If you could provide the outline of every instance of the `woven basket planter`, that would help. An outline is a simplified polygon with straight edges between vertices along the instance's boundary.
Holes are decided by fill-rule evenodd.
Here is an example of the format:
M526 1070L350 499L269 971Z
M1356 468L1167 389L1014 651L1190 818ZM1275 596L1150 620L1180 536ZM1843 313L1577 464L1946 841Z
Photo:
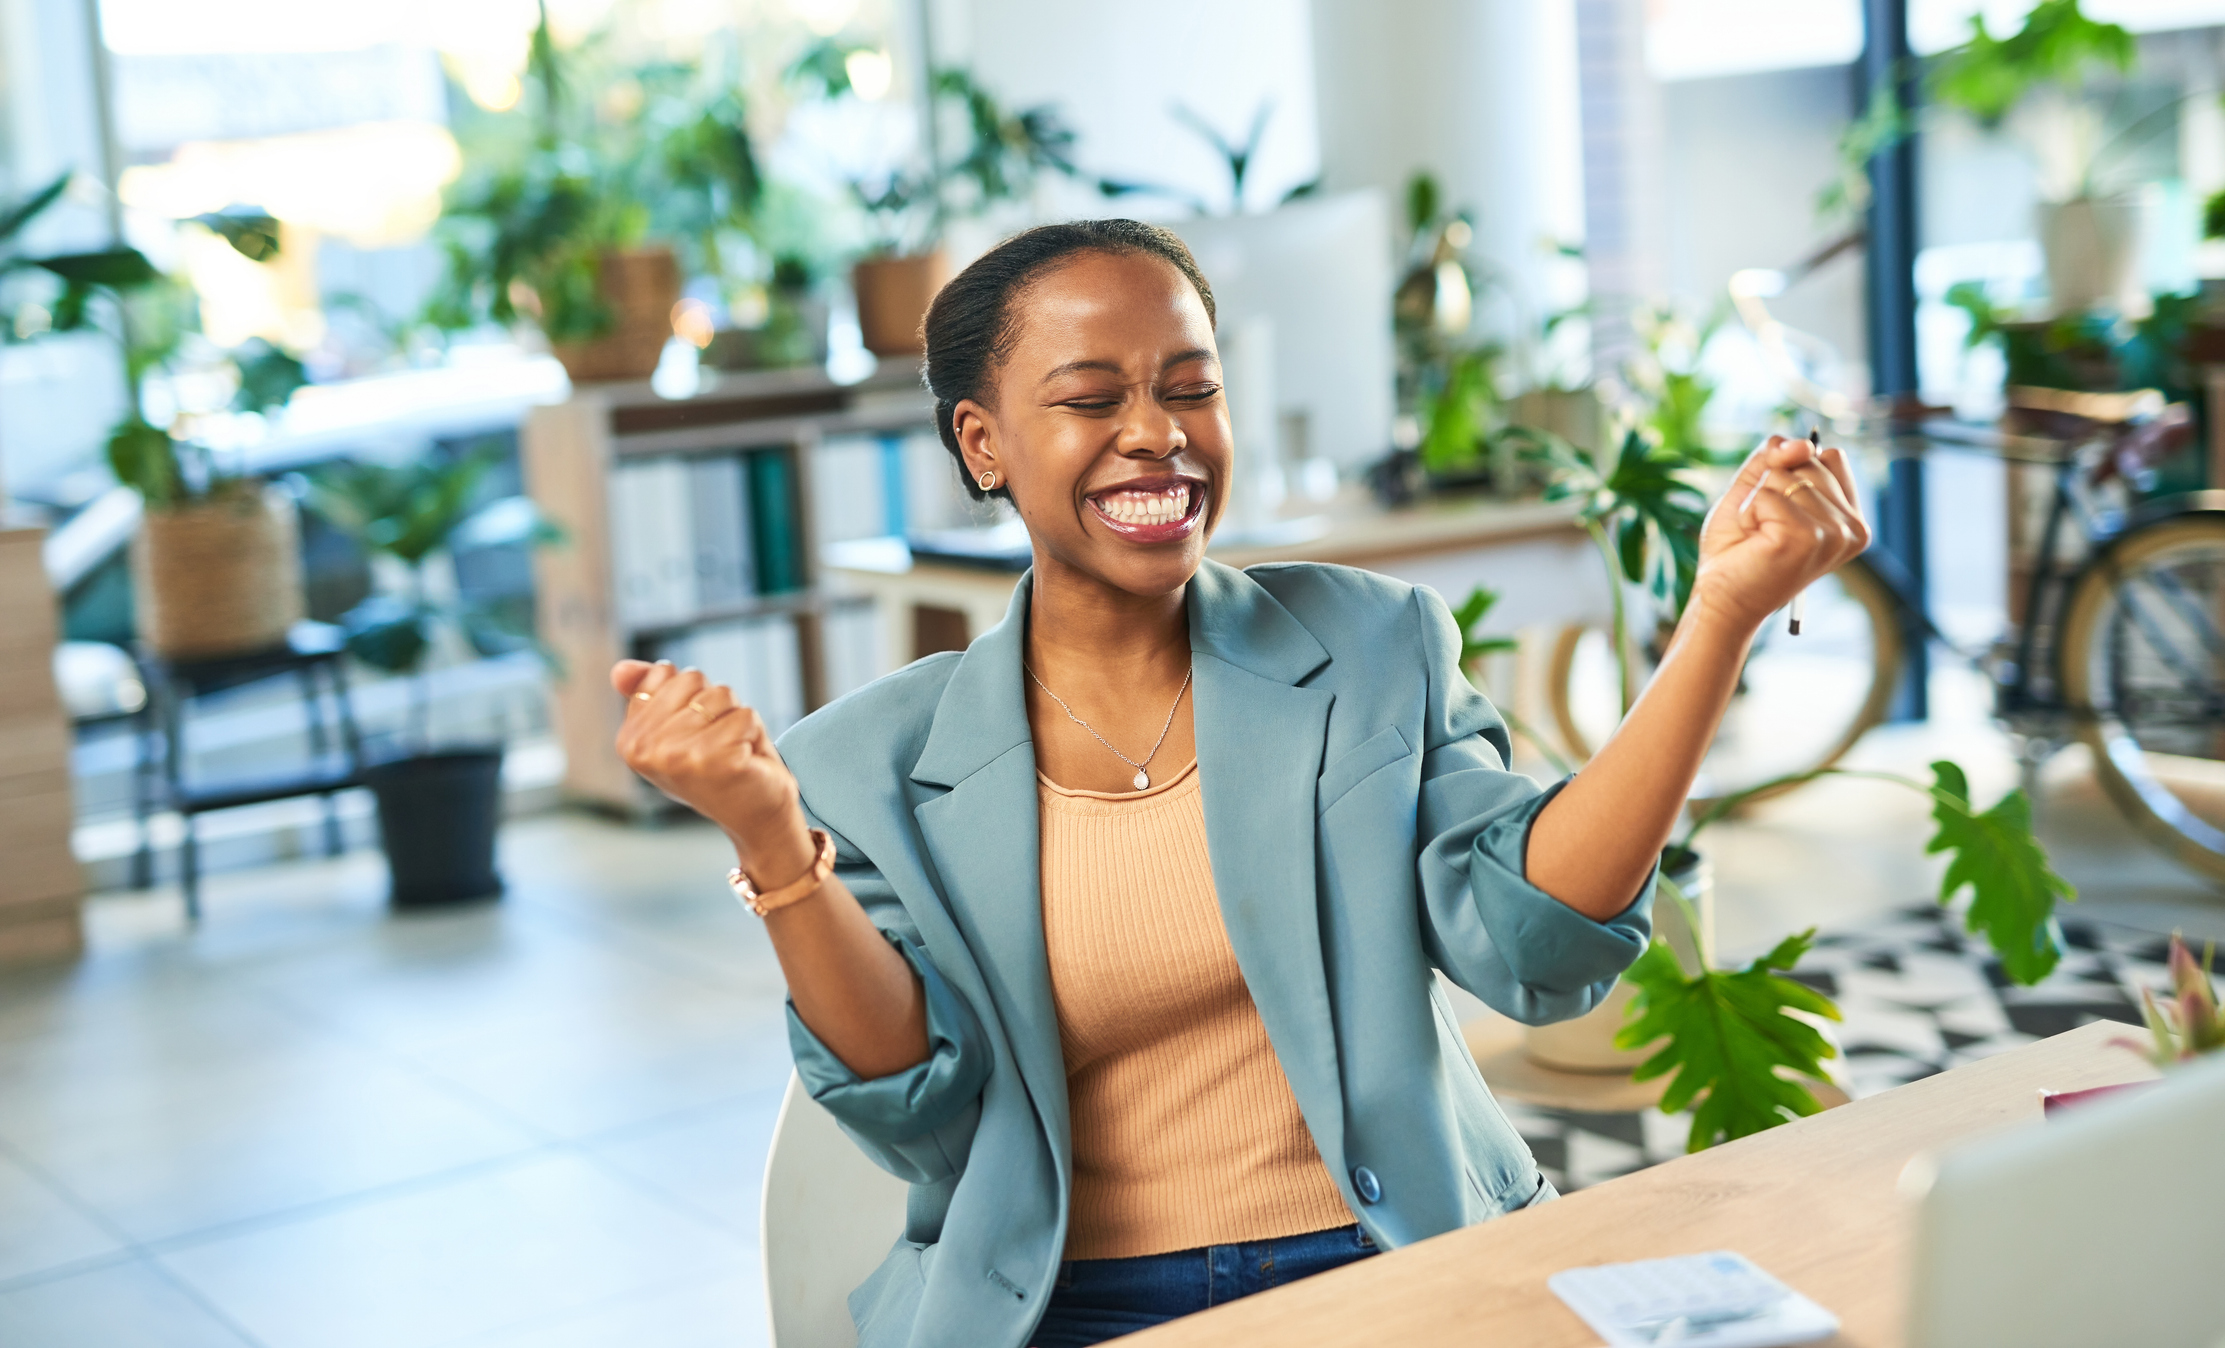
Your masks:
M210 658L272 648L282 643L289 628L304 618L304 592L295 501L281 490L263 489L146 513L131 548L137 630L142 643L164 658Z
M604 253L598 266L598 292L614 316L615 327L607 334L587 341L552 343L552 350L574 384L648 379L655 371L665 345L673 333L672 312L681 297L681 281L677 258L670 249L657 247Z

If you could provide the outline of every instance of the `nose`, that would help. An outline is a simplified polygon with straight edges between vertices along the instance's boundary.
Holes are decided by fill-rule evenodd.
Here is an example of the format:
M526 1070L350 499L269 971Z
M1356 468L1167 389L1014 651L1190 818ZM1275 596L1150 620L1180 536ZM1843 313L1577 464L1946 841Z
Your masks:
M1134 400L1133 411L1122 423L1116 441L1116 451L1124 456L1153 459L1167 458L1187 447L1187 438L1179 420L1154 397Z

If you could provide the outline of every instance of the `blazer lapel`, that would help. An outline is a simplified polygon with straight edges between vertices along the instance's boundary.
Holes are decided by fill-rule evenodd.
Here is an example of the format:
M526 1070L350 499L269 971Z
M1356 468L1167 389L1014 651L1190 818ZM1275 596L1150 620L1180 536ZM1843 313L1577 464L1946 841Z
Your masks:
M950 789L913 810L951 912L977 959L1018 1066L1049 1137L1062 1173L1070 1170L1065 1072L1051 990L1041 912L1037 776L1021 681L1023 648L1032 575L1018 584L1004 621L971 643L942 693L924 749L911 774L914 781Z
M1322 1155L1334 1170L1342 1154L1343 1098L1317 905L1315 793L1333 694L1295 685L1330 659L1317 640L1263 588L1239 571L1207 561L1193 581L1188 603L1194 666L1194 716L1212 870L1227 933L1259 1013Z

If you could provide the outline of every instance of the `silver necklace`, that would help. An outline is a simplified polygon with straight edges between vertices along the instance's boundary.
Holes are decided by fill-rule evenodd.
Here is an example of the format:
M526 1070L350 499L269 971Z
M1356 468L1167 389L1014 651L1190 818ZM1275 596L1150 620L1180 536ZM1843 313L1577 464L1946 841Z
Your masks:
M1144 760L1140 762L1130 758L1115 747L1074 712L1072 708L1033 673L1032 668L1023 661L1023 668L1034 682L1063 709L1070 719L1123 761L1137 769L1132 781L1134 788L1139 791L1148 789L1150 781L1147 769L1170 730L1173 717L1191 680L1194 668L1186 673L1159 737Z

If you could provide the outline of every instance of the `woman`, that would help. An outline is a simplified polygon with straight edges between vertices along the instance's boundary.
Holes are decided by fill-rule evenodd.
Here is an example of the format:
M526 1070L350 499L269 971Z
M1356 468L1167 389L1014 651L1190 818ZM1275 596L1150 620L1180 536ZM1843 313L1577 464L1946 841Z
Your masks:
M1029 528L1034 558L1004 622L964 651L925 658L811 716L773 747L756 715L695 671L624 661L612 680L631 699L619 749L637 772L719 824L737 846L736 891L763 915L791 993L790 1033L801 1080L878 1162L914 1185L904 1239L850 1302L863 1344L1078 1346L1554 1197L1487 1090L1436 985L1435 971L1530 1024L1586 1012L1644 946L1655 862L1764 617L1867 544L1842 456L1774 438L1754 454L1707 522L1693 598L1655 677L1621 729L1582 774L1545 791L1506 770L1507 733L1460 673L1457 626L1436 594L1351 569L1294 563L1238 572L1203 559L1228 495L1232 444L1207 283L1174 235L1127 220L1047 226L1007 240L946 286L926 316L926 369L941 433L976 496L1005 495Z

